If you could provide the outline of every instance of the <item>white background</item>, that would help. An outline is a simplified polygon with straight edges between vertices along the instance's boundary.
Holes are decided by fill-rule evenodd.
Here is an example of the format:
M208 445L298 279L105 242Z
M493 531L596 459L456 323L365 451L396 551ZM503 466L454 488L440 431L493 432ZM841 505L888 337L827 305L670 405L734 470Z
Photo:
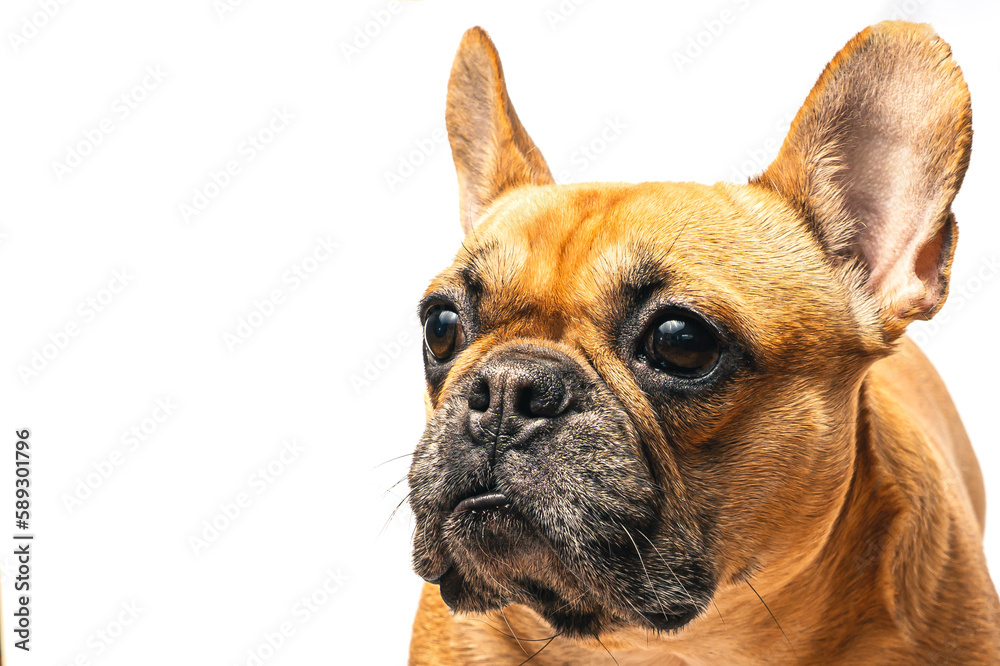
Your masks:
M287 619L295 632L264 664L403 663L420 582L409 570L410 515L404 507L386 524L405 491L406 458L379 464L412 451L423 425L422 374L414 306L431 277L449 262L460 242L454 170L441 131L449 66L464 29L483 24L497 43L519 115L561 180L731 180L757 170L775 153L788 121L829 59L858 29L894 14L932 23L950 44L972 90L975 136L971 167L955 206L961 230L946 321L919 329L920 340L946 379L976 446L991 492L1000 480L996 392L1000 237L996 203L1000 139L996 5L985 2L806 3L774 0L700 3L569 1L533 2L406 2L389 15L386 3L248 0L222 15L213 0L67 2L48 20L35 18L44 2L7 0L0 16L2 214L0 218L0 459L0 542L13 544L12 460L15 428L32 428L34 486L33 651L12 650L12 545L2 547L5 631L13 664L244 664ZM272 314L231 352L224 338L277 288L285 295ZM232 159L241 171L187 222L180 211ZM243 492L251 501L197 554L190 541ZM292 437L304 448L260 494L253 474L278 458L283 441ZM73 322L79 330L26 382L17 369ZM61 180L55 169L105 118L113 129ZM153 415L158 398L178 406L134 451L121 438ZM296 117L249 161L246 144L283 107ZM99 630L115 632L122 605L135 602L142 612L99 654ZM593 161L579 153L610 121L623 129ZM303 623L295 605L325 583L335 590ZM1000 564L1000 531L993 522L985 544L995 572ZM333 257L310 263L318 236L340 244ZM132 277L120 294L102 293L117 269ZM282 277L296 266L316 269L296 288ZM675 56L699 38L705 46L681 67ZM164 80L141 91L147 66L164 71ZM24 20L46 23L16 48L10 35L32 34ZM95 476L117 449L122 456L107 478ZM91 318L86 299L112 300ZM990 514L1000 516L1000 492L993 491ZM91 494L68 508L82 482ZM122 118L123 93L136 107ZM406 175L390 189L386 174Z

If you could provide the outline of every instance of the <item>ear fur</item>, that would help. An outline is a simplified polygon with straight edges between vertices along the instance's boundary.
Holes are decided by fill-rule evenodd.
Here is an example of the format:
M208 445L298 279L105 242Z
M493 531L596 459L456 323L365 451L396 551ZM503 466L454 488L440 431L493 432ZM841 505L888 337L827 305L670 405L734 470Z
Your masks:
M454 61L448 87L446 123L459 183L460 214L463 229L467 233L473 229L486 207L506 190L526 185L546 185L554 182L544 159L521 124L507 93L501 62L495 47L483 28L473 27L464 34Z
M753 183L776 190L797 209L834 262L861 273L867 297L874 300L889 340L897 338L911 320L931 318L945 300L957 229L951 207L969 162L972 135L970 98L961 71L952 58L950 49L929 26L900 22L882 22L859 33L837 55L825 69L794 120L777 158Z

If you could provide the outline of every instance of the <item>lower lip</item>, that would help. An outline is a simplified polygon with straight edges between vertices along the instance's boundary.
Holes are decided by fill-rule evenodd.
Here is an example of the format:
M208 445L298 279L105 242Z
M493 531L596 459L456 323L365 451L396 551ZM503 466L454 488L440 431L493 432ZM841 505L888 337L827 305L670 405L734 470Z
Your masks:
M668 615L663 613L645 614L646 619L656 627L657 629L667 631L680 629L686 625L698 615L698 611L689 609L683 612Z
M500 492L489 492L464 499L457 505L453 511L454 514L469 512L499 510L510 508L510 500L506 495Z

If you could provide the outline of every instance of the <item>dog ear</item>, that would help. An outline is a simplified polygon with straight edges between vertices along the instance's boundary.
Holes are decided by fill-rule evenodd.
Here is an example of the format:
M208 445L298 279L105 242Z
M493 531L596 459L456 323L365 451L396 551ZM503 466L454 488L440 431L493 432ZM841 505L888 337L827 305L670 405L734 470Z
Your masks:
M554 182L544 159L521 124L508 96L499 55L488 35L482 28L474 27L464 34L452 68L448 88L446 124L458 177L461 221L466 234L472 230L486 207L505 190L525 185L546 185Z
M867 293L878 308L887 339L896 339L912 319L928 319L944 304L957 230L950 205L962 182L968 164L972 138L970 98L961 71L951 57L950 47L927 26L902 22L882 22L863 31L853 38L825 69L794 120L777 158L753 183L775 189L797 208L834 261L858 267Z

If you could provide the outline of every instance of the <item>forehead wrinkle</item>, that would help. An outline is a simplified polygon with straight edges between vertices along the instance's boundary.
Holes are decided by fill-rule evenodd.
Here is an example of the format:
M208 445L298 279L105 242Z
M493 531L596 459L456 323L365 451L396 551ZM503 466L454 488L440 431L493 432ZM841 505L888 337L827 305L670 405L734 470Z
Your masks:
M467 260L465 269L477 282L482 291L487 294L503 291L513 286L527 261L527 253L522 245L512 240L504 243L493 242L477 250L471 252Z
M554 315L570 320L586 318L588 308L592 306L593 294L595 250L603 246L614 216L612 212L622 195L616 192L600 193L585 190L572 193L572 198L566 205L551 209L536 218L536 223L531 228L532 266L533 273L530 278L541 300L545 301Z
M580 232L583 227L580 214L571 218L562 214L560 209L541 209L514 228L492 229L505 232L502 241L495 237L482 249L468 253L469 269L482 277L483 297L497 316L494 323L523 324L525 319L537 320L552 336L561 336L570 322L578 316L574 311L584 304L575 292L582 261L586 266L590 243Z
M540 316L551 330L555 330L555 318L549 317L544 307L544 299L539 298L537 294L545 294L545 289L538 290L533 283L536 261L525 242L513 235L508 235L502 240L494 238L479 247L469 250L458 268L464 279L477 285L475 295L480 316L480 324L484 332L501 332L502 336L521 336L529 322Z
M601 300L596 305L600 306L608 304L630 304L642 299L645 295L663 287L669 282L671 273L666 260L667 254L665 250L646 243L623 244L619 243L603 250L594 259L590 277L591 289L586 289L580 284L580 293L592 300L595 296Z

